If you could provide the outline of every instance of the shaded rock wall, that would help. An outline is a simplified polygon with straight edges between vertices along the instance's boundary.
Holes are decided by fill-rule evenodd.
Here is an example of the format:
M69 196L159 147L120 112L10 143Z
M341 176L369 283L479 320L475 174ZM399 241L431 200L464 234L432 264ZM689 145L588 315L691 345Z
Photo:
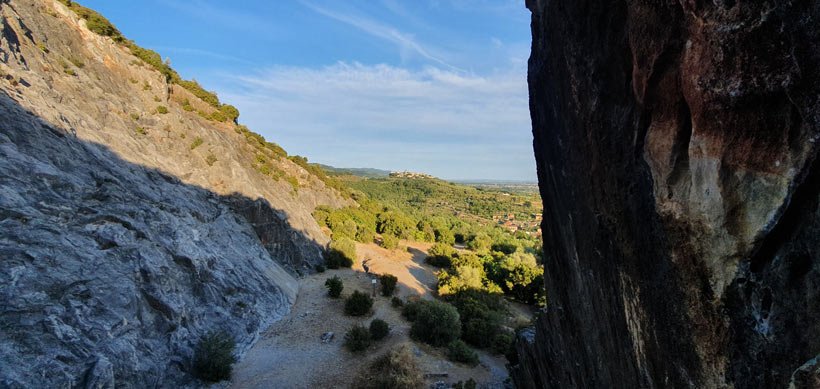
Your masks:
M237 340L240 356L267 326L287 314L296 297L297 283L265 249L249 223L232 211L220 196L154 169L128 163L103 145L81 141L19 107L6 93L0 93L0 252L0 386L13 388L34 387L179 387L191 382L190 366L194 343L207 331L223 330Z
M820 137L820 38L817 26L820 4L811 1L763 2L709 1L567 1L531 0L533 45L529 66L530 104L539 181L544 205L545 278L549 307L539 318L533 342L519 341L521 360L518 377L522 387L786 387L794 376L810 377L805 371L820 350L820 266L817 262L820 183L817 148Z

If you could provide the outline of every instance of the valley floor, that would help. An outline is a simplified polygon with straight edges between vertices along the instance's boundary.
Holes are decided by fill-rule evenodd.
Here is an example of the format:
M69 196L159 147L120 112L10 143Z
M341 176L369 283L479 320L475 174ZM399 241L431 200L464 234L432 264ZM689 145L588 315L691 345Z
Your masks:
M330 270L301 279L298 297L289 316L271 326L257 343L235 367L231 388L347 388L359 372L367 367L372 360L404 344L414 350L423 373L448 373L448 378L431 378L426 380L428 385L440 380L451 383L472 378L479 383L479 387L492 388L503 387L503 381L508 377L505 358L477 350L482 363L475 368L447 361L444 352L410 340L409 335L410 324L401 315L400 308L391 307L390 298L377 296L371 313L364 317L345 316L343 312L344 297L356 290L372 293L371 275L389 273L398 277L397 295L404 300L413 295L432 299L436 281L436 268L423 264L430 244L411 242L401 242L410 249L389 251L372 244L357 246L359 261L352 269ZM387 321L391 327L390 335L363 353L354 355L343 347L343 335L356 323L367 325L375 317ZM344 280L344 289L341 299L328 298L324 282L335 274ZM319 339L325 332L335 332L332 342L324 343Z

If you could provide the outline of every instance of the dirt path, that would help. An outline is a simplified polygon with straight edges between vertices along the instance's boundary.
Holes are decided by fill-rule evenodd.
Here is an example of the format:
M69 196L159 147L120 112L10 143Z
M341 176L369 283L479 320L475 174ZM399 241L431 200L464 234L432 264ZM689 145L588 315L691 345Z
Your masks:
M343 298L356 290L371 292L372 274L392 274L398 277L397 295L404 299L413 294L432 299L436 281L435 268L423 264L429 244L402 241L402 246L409 246L408 250L385 250L375 245L357 245L359 261L352 269L331 270L301 279L298 297L289 316L273 325L263 334L261 339L235 367L231 388L347 388L360 369L379 356L403 343L407 343L414 350L424 373L449 373L446 382L454 382L472 377L484 387L498 387L507 376L503 358L479 352L482 365L472 368L447 361L443 351L421 344L416 344L409 339L409 323L400 315L400 310L391 306L390 298L376 296L373 309L368 316L356 318L343 315ZM352 354L342 347L344 334L356 323L367 325L374 318L385 320L391 325L391 335L362 354ZM345 283L341 299L328 298L324 281L337 274ZM335 337L330 343L322 343L319 337L326 332L335 332ZM367 266L370 275L364 271L363 265ZM434 383L435 379L429 379L428 384Z

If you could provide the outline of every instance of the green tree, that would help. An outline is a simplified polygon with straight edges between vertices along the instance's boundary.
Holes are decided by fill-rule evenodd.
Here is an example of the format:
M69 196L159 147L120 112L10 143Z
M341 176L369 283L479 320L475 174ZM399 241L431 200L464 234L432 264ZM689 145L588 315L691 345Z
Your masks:
M382 233L382 240L381 245L383 248L391 250L397 248L398 246L399 239L393 235L388 233L384 233L383 235Z
M480 232L471 239L468 243L467 247L471 250L478 252L488 252L491 248L493 241L491 237L484 232Z
M428 250L428 255L426 259L426 262L434 266L445 268L449 267L451 263L451 258L456 252L454 248L447 244L441 243L437 243Z
M410 333L413 338L438 347L446 345L458 338L461 334L461 324L458 312L455 307L447 303L435 300L425 301L418 307L418 311L415 315L412 327Z
M455 237L453 233L448 229L436 229L435 232L435 238L436 242L437 242L452 246L455 242Z

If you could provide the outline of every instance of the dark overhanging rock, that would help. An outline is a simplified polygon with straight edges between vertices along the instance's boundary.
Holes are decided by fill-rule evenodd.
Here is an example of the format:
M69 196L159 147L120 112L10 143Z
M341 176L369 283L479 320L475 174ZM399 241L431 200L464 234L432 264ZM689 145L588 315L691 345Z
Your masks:
M820 243L818 144L820 140L820 33L817 27L820 5L812 2L646 1L527 0L532 16L533 49L529 64L530 105L539 182L544 206L545 279L548 309L538 317L534 338L518 337L520 363L515 374L519 387L786 387L795 376L797 386L809 386L820 347L820 265L817 260Z

